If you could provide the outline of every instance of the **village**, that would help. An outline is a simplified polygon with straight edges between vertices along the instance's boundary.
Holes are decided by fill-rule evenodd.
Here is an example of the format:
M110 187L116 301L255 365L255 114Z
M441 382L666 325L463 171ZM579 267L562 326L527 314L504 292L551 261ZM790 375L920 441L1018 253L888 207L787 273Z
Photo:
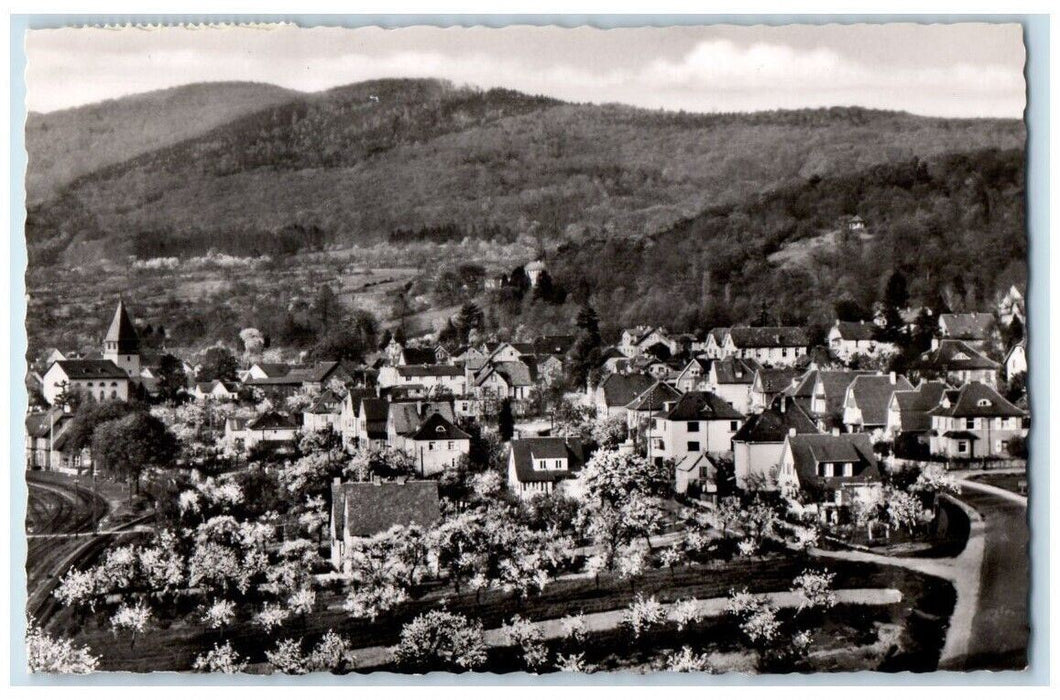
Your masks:
M835 562L804 559L818 549L887 554L943 550L956 535L958 480L975 471L1025 497L1028 412L1024 298L1014 286L993 309L955 314L924 308L880 309L872 320L836 320L823 340L796 326L733 326L695 335L647 325L622 329L616 343L605 344L597 311L584 304L569 333L516 340L487 336L467 321L477 310L462 308L458 342L440 342L440 332L409 340L391 333L365 358L280 362L268 360L251 332L243 349L218 345L189 358L143 346L135 306L119 298L98 355L51 349L33 364L26 382L34 404L26 418L26 467L33 487L77 491L105 513L89 530L109 533L110 549L78 554L37 591L40 615L88 644L122 630L134 641L102 668L136 668L153 630L198 629L204 647L150 659L177 669L282 671L371 669L466 670L499 663L531 671L624 667L629 650L591 661L568 646L589 633L575 621L592 609L597 630L610 608L586 592L552 603L536 624L526 602L588 575L613 600L616 620L643 649L642 629L691 642L639 662L679 670L792 670L842 656L844 634L865 636L865 629L838 631L832 646L811 649L808 628L775 597L776 574L799 556L793 590L827 609L852 591L839 590ZM742 578L751 588L725 590L746 648L737 663L732 649L697 649L696 625L712 624L706 600L678 597L686 589L727 578L695 568L740 559L760 563ZM459 658L402 647L411 624L447 626L454 639L478 630L478 647ZM476 608L491 595L514 599L514 619L490 611L496 631L457 612ZM281 641L274 651L255 657L240 624ZM340 661L310 662L313 639L342 650ZM335 607L368 632L336 637ZM534 287L545 266L535 260L524 269ZM565 632L551 635L547 620L566 619ZM287 627L302 632L304 643L290 642ZM926 348L909 357L913 337ZM95 614L95 627L73 624ZM325 591L341 602L328 607Z

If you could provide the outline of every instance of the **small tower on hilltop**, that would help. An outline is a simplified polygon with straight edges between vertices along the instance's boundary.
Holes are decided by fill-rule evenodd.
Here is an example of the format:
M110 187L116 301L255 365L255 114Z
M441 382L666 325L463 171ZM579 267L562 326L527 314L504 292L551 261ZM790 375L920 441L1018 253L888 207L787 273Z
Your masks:
M536 260L525 265L524 269L532 287L537 287L541 276L546 270L545 264L541 260Z
M126 310L123 300L119 298L117 307L103 344L103 358L112 361L134 379L140 377L140 350L139 339L135 328Z

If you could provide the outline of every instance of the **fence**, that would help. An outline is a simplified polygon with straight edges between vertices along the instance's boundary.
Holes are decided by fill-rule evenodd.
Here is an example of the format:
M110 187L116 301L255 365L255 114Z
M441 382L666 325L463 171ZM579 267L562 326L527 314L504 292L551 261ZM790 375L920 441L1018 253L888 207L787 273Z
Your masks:
M935 459L920 460L900 458L891 456L883 460L891 468L910 466L917 466L933 464L940 465L948 471L957 470L978 470L987 471L1005 469L1027 469L1027 460L1022 458L991 458L958 460L954 459L945 460Z

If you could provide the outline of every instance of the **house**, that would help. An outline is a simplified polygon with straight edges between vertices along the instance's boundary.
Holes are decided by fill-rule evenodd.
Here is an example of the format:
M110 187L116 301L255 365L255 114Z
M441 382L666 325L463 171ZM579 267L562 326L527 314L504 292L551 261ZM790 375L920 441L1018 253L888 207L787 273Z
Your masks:
M346 560L347 551L356 540L371 537L395 526L417 526L427 529L440 519L441 513L437 481L375 482L342 482L337 479L332 483L330 528L331 542L331 562L336 570L348 572L350 567Z
M632 328L624 329L617 349L628 357L635 357L644 353L655 345L655 356L664 359L676 354L679 349L677 342L670 338L666 329L660 327L642 326L637 326ZM666 356L662 358L660 353Z
M841 424L843 406L847 388L857 376L870 375L872 371L846 370L810 370L789 390L784 393L793 397L803 410L824 426L831 427Z
M842 421L849 432L877 432L882 434L887 422L887 413L892 394L896 391L908 391L914 388L904 376L898 376L894 371L888 374L872 375L859 375L849 384L844 396Z
M801 370L793 368L763 368L756 370L751 386L749 412L761 411L772 404L775 398L793 387L805 373Z
M1024 437L1023 421L1027 414L1000 395L992 386L974 380L958 389L945 391L939 404L928 412L931 417L930 453L948 458L967 459L1003 457L1010 455L1008 441L1015 437Z
M674 402L668 402L654 415L650 426L651 438L648 442L649 459L679 461L688 454L707 453L728 454L732 449L732 437L743 424L744 416L718 395L711 392L687 392Z
M134 325L126 310L123 300L119 299L115 312L103 343L103 359L112 362L125 372L126 376L131 379L137 379L140 375L140 342Z
M246 382L250 380L272 379L285 376L291 372L296 367L283 363L276 363L256 362L241 374L241 381Z
M456 366L431 364L433 365L424 365L387 366L380 369L377 382L381 390L415 384L423 385L426 395L438 395L443 394L462 395L467 392L467 382L464 369Z
M217 380L207 382L197 382L190 393L196 400L203 401L230 401L235 400L238 396L238 388L234 383Z
M606 374L617 373L624 373L629 364L629 358L616 347L609 347L602 350L600 356L600 367Z
M532 398L532 393L536 386L536 366L532 360L522 361L491 361L478 372L474 381L476 393L482 398L500 400L507 398L513 402L524 402Z
M928 412L938 406L944 393L953 388L943 382L935 381L922 381L914 390L894 391L888 404L886 424L884 430L885 437L896 440L903 436L925 436L931 429L931 417Z
M414 433L430 415L437 413L442 415L450 421L455 420L452 402L444 401L392 401L387 407L386 430L388 445L402 450L404 438Z
M729 357L711 361L707 384L708 390L716 394L728 402L741 414L750 413L750 396L755 374L762 366L755 361Z
M261 444L279 450L291 450L297 440L301 424L296 418L276 411L268 411L252 419L230 417L226 420L224 442L227 449L237 453L248 452Z
M92 360L65 360L53 362L42 377L41 390L44 399L50 404L54 404L57 397L65 393L78 392L100 401L113 400L128 401L130 393L130 378L126 371L109 359L96 359Z
M668 403L676 402L681 396L683 392L664 382L657 382L648 389L639 395L626 406L627 427L631 435L638 436L644 435L651 421L652 416Z
M781 455L778 483L781 489L802 494L819 508L819 518L835 520L838 509L851 507L855 502L871 503L880 499L882 492L881 474L868 435L862 433L846 434L799 434L786 436Z
M1019 374L1025 374L1028 369L1025 347L1025 341L1021 339L1010 349L1006 355L1004 364L1006 375L1006 379L1011 382L1014 377Z
M679 391L683 392L706 389L708 381L711 364L711 360L700 357L696 357L689 361L680 371L674 379L674 385Z
M547 272L545 264L542 261L538 260L526 264L524 267L524 271L530 283L531 287L537 287L543 274Z
M931 379L940 379L954 385L960 385L971 382L980 382L997 387L1000 364L986 357L964 341L942 339L935 348L924 353L910 367L921 377Z
M486 364L491 364L499 362L514 362L519 361L526 356L531 356L535 354L534 346L532 343L510 342L504 342L497 346L487 357Z
M367 389L361 388L350 389L343 399L340 409L339 422L339 431L342 435L344 447L349 448L355 444L358 436L359 414L362 398L374 398L374 393Z
M827 336L828 347L832 353L845 362L849 362L856 355L874 359L883 356L894 354L898 350L893 343L881 341L877 337L880 329L876 324L863 321L853 322L837 320Z
M975 312L977 313L939 314L939 338L962 341L977 350L982 350L986 344L993 338L997 330L996 319L992 313Z
M341 432L342 413L344 402L344 397L328 389L323 391L303 413L302 417L303 423L303 431L308 432L319 432L324 431Z
M548 494L561 487L569 494L572 485L564 483L575 478L580 472L586 461L585 449L580 439L569 437L531 437L511 440L508 462L508 486L511 491L522 498L531 498L537 494Z
M602 380L596 388L590 394L590 401L595 408L599 417L625 416L626 406L638 396L649 389L657 381L648 374L610 374Z
M750 416L732 438L734 457L735 478L738 488L767 488L776 485L785 440L790 435L821 433L814 420L792 396L780 396L763 412Z
M66 434L74 415L58 407L41 412L27 414L25 421L26 443L26 468L30 470L41 470L75 472L92 463L89 449L81 450L67 449L68 441Z
M1011 325L1014 320L1019 319L1021 323L1026 324L1026 317L1024 296L1016 286L1012 285L1008 291L998 304L998 318L1001 324L1007 327Z
M674 464L675 476L675 492L683 494L697 491L701 494L717 494L717 467L713 459L705 453L689 453Z
M403 347L398 354L396 364L400 366L415 365L431 365L439 363L437 348L415 347Z
M404 436L400 448L413 458L415 468L422 478L457 468L460 458L470 454L470 435L456 426L441 413L433 412L427 416L416 430Z
M707 334L704 342L701 347L699 345L693 346L693 351L698 353L708 359L719 359L724 357L724 347L725 339L731 329L720 327L711 330Z
M727 332L722 349L722 357L733 357L741 359L753 359L762 364L777 366L791 366L801 357L807 354L810 339L805 329L799 327L783 326L769 327L733 327Z
M387 425L389 414L389 404L385 399L370 397L363 397L357 412L356 443L358 447L370 449L381 449L387 445Z
M536 373L539 381L544 385L549 386L553 385L562 379L564 374L564 365L560 356L554 355L538 355L533 358L532 362L536 368Z

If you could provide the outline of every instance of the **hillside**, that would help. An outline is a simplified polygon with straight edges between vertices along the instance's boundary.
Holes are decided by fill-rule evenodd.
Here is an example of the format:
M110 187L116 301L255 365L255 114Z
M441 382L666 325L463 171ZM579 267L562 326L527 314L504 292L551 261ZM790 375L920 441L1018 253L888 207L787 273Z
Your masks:
M81 176L152 151L201 135L242 116L293 99L298 93L268 84L221 82L186 86L134 95L87 106L46 113L29 113L26 126L26 140L29 163L27 182L27 202L34 204L55 195L63 186Z
M280 254L337 243L345 245L422 237L512 239L529 234L548 245L597 237L639 238L666 229L709 208L730 205L797 179L862 171L876 164L981 148L1023 148L1025 129L1018 121L936 119L854 108L733 115L690 115L613 106L573 105L503 90L477 91L430 81L391 80L363 83L295 99L236 118L207 132L83 175L59 196L30 208L27 231L33 264L98 257L196 255L212 247L231 252Z
M1025 217L1024 158L1023 149L984 150L888 163L838 176L800 178L734 205L712 208L653 236L638 240L601 239L563 246L546 260L555 280L570 290L591 292L593 303L616 325L650 322L690 330L767 320L782 323L809 323L821 328L835 320L835 302L845 300L868 317L891 272L899 269L908 281L910 304L965 310L988 309L1011 284L1026 288L1028 248ZM868 223L865 232L849 232L841 222L856 213ZM791 250L798 250L797 264L791 264Z

